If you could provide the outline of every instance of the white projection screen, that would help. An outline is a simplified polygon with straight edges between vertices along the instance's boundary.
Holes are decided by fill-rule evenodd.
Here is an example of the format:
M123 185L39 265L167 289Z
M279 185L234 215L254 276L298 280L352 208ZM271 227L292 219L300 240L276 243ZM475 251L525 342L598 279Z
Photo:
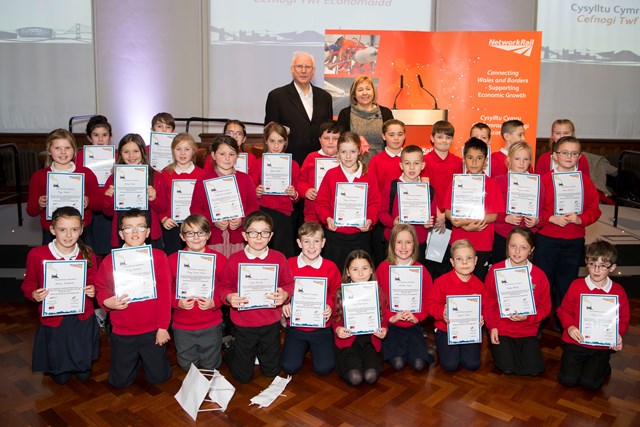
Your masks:
M70 116L92 114L96 112L95 77L92 22L92 0L0 0L0 76L0 130L4 132L48 132L52 129L60 127L66 128Z
M640 4L637 0L591 0L579 1L557 0L538 0L537 29L542 31L542 46L541 81L539 105L538 136L549 135L552 122L559 118L570 118L576 126L576 136L583 138L594 138L635 139L640 138Z
M268 92L291 81L290 67L292 55L295 51L308 51L314 55L316 63L316 74L313 84L322 87L325 29L362 29L431 31L432 0L252 0L210 0L210 60L209 115L263 123L264 117L264 106Z

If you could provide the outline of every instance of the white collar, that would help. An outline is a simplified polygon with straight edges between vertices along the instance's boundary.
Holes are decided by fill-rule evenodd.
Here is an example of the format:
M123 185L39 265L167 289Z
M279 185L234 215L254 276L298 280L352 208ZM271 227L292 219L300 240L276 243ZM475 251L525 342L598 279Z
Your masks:
M385 152L392 158L396 157L400 157L402 152L402 149L399 153L395 154L390 152L388 148L389 147L385 147Z
M187 169L183 170L181 170L176 166L174 170L175 173L178 174L188 174L192 173L195 169L195 166L192 161L190 165Z
M298 84L294 79L294 85L297 91L301 98L310 97L312 98L313 96L313 92L311 83L309 83L309 89L307 94L305 94L302 88Z
M509 258L508 257L505 261L505 266L506 268L519 267L524 267L522 266L514 266L511 262ZM532 269L532 264L528 259L526 264L527 268L528 266L530 273Z
M504 147L499 150L499 151L508 156L508 150Z
M358 169L354 172L353 173L348 171L344 168L342 164L340 164L340 166L347 179L349 182L353 182L355 178L360 178L362 175L362 165L359 161L358 165Z
M410 260L408 264L403 264L398 261L396 263L397 266L413 266L413 262Z
M321 149L319 151L318 149L318 154L324 157L327 157L334 158L337 156L331 156L327 154Z
M246 245L244 249L245 254L249 260L253 260L257 259L264 260L267 256L269 252L269 248L267 247L265 251L265 252L260 255L255 255L249 252L248 249L248 245Z
M54 172L59 172L72 173L75 171L76 167L74 162L70 162L71 168L67 170L56 170L54 166L54 165L53 161L50 166L51 171Z
M613 282L612 281L608 276L607 278L607 282L605 286L604 287L600 287L598 286L592 281L590 276L585 277L585 282L590 291L592 291L596 289L603 291L606 293L610 293L612 286Z
M58 260L62 259L67 260L69 260L76 259L79 253L79 247L77 243L76 244L74 249L71 253L67 254L63 254L59 251L55 245L55 243L57 239L54 239L53 241L48 244L48 247L54 257Z
M298 268L302 268L306 266L312 267L312 268L316 269L320 269L323 261L322 255L317 258L311 263L306 263L303 259L303 255L302 253L298 256L297 260L297 264Z

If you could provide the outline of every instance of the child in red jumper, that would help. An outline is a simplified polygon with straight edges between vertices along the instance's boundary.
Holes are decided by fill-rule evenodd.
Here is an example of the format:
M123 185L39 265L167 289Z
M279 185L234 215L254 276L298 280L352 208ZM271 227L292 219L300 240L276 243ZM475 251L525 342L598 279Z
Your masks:
M299 170L298 164L290 157L291 165L290 175L291 181L285 190L285 195L264 194L266 190L262 182L262 175L268 166L269 156L264 156L249 172L256 186L256 194L262 211L268 213L274 221L274 226L278 231L270 241L270 247L282 253L288 258L295 254L294 244L294 226L291 218L294 208L294 204L299 201L300 197L296 189L298 184ZM273 122L266 125L264 129L264 152L268 154L284 154L288 144L288 130L278 123ZM283 156L291 156L289 153Z
M352 335L349 329L344 326L344 310L342 300L342 288L336 290L334 298L335 309L333 318L334 336L334 341L337 348L336 357L336 371L347 383L353 386L359 385L364 381L370 384L376 383L382 370L382 359L381 355L382 341L387 335L387 325L385 311L388 306L384 294L378 288L378 306L380 310L380 328L371 334ZM355 283L375 281L376 277L373 263L368 253L363 250L355 250L347 255L342 276L342 283Z
M252 379L256 356L264 376L275 377L281 371L280 352L280 320L282 316L282 305L288 301L294 286L293 276L286 260L281 253L267 247L273 232L273 223L269 215L259 210L248 215L245 220L242 234L247 244L244 250L230 255L223 278L220 291L223 302L231 307L231 319L235 327L234 346L225 351L224 357L231 370L233 376L242 383L247 383ZM241 289L242 279L252 275L250 271L243 273L243 277L239 278L243 264L253 264L265 269L273 270L275 267L276 291L268 293L264 299L256 301L248 298Z
M320 141L321 149L311 153L306 157L300 169L297 191L304 199L304 218L305 222L313 221L320 222L316 212L316 199L321 182L316 182L316 159L332 159L335 161L331 163L326 162L320 165L325 172L332 168L338 166L338 162L336 158L337 150L337 143L341 132L341 128L336 121L331 120L321 124L320 129Z
M564 329L562 339L564 346L558 378L561 383L568 387L580 386L586 389L593 390L599 389L612 371L609 362L612 354L623 349L622 338L629 326L630 316L629 302L623 287L611 280L608 275L614 272L616 265L617 252L613 246L607 242L597 241L586 247L586 262L589 273L589 277L574 280L557 312ZM592 294L596 296L606 296L617 297L618 323L617 343L611 347L590 345L584 343L585 335L580 329L581 295Z
M402 369L407 362L415 371L421 371L428 367L434 360L433 356L428 353L423 329L421 323L428 315L427 294L432 285L432 279L426 268L418 262L418 240L415 228L410 224L400 224L393 227L390 237L387 260L383 261L376 270L376 275L380 288L386 295L389 306L385 313L385 317L389 325L388 333L383 343L383 356L392 366L396 370ZM402 301L397 302L391 298L391 266L416 270L421 280L421 294L415 294L413 297L419 308L412 308L402 305Z
M111 354L109 377L108 381L113 386L122 388L130 386L137 378L140 362L144 368L146 380L152 384L161 384L171 377L172 371L166 353L166 345L170 339L168 329L171 318L171 274L167 258L164 252L158 249L151 249L154 281L156 298L134 301L126 294L116 296L114 276L114 252L106 257L100 265L96 282L96 298L103 309L110 312L110 318L113 329L110 336ZM125 242L124 247L129 248L143 246L150 233L145 213L137 209L132 209L119 215L119 235Z
M92 362L99 357L99 327L94 317L93 298L95 294L94 282L97 270L95 257L91 249L84 245L79 238L83 231L81 215L74 207L62 207L55 210L52 216L50 232L55 238L51 243L32 249L27 256L26 273L21 288L27 299L39 303L39 312L42 313L41 305L49 293L44 287L44 261L55 261L86 260L87 264L84 309L82 314L57 315L44 317L41 313L41 324L35 334L32 363L33 372L43 372L51 377L57 384L66 384L74 373L80 381L87 381L92 375Z
M440 366L446 371L452 372L457 370L461 366L466 369L472 371L479 369L481 363L480 356L480 343L473 343L449 346L447 333L449 320L447 313L447 296L456 295L482 295L485 286L473 273L477 260L476 252L470 242L466 239L462 239L453 243L450 251L453 270L437 278L428 295L429 314L435 319L435 329L436 344ZM485 323L481 315L479 328Z
M74 164L77 148L75 137L68 131L64 129L56 129L48 134L45 143L45 149L48 155L44 169L37 170L32 176L29 183L29 192L26 210L27 214L33 217L39 216L42 229L43 245L50 243L53 239L50 229L51 221L47 219L46 213L47 201L47 176L49 172L76 173L84 174L84 206L79 208L84 210L83 226L88 230L83 237L83 241L90 247L93 243L90 225L92 221L92 211L101 209L102 199L97 180L93 172L88 168Z
M174 162L168 165L162 172L166 180L169 199L168 209L161 217L161 221L163 228L163 235L164 251L169 255L180 250L183 246L180 234L180 225L177 221L183 220L185 218L172 218L173 181L178 180L195 180L205 172L195 164L197 146L192 136L187 133L179 133L174 138L171 145L172 154Z
M490 269L485 281L485 289L482 302L482 311L490 336L491 343L490 347L496 367L506 374L529 375L537 375L543 372L545 367L537 335L540 323L549 314L551 307L549 284L546 276L542 270L530 262L533 254L535 237L532 231L525 227L517 226L510 231L507 240L507 249L508 259L495 264ZM536 314L524 315L514 313L508 318L501 317L494 271L500 269L527 266L533 290L533 297L536 309Z
M299 228L297 242L302 251L299 256L289 258L288 262L294 278L326 278L326 307L322 314L325 320L325 327L321 328L291 326L292 303L283 306L283 313L287 320L288 324L282 351L282 366L284 371L291 375L299 371L302 366L307 350L310 349L315 373L326 375L333 371L335 364L332 330L329 320L334 306L333 296L341 284L341 277L340 272L335 264L320 255L326 241L323 235L323 228L316 222L306 222ZM295 302L295 292L291 299Z
M211 370L219 368L221 361L222 331L223 327L221 310L222 304L219 291L221 280L227 260L223 255L206 247L211 232L210 223L201 215L195 214L187 217L180 225L180 238L186 243L185 252L177 252L170 255L168 259L172 277L172 306L173 310L172 327L178 362L181 368L188 372L192 363L201 368ZM212 280L212 296L197 295L186 295L182 296L177 293L177 285L178 271L182 268L189 268L189 258L199 257L199 254L215 255L215 261Z
M577 167L581 149L580 143L575 137L567 136L559 139L554 145L554 161L557 165L557 169L551 172L547 172L541 179L545 192L540 218L540 229L537 234L535 263L544 271L549 280L552 292L552 303L555 308L559 307L570 284L577 276L583 254L586 228L598 220L601 214L597 190L590 178L578 171ZM562 184L562 172L578 172L581 178L582 204L575 211L563 212L556 212L556 187L553 183Z

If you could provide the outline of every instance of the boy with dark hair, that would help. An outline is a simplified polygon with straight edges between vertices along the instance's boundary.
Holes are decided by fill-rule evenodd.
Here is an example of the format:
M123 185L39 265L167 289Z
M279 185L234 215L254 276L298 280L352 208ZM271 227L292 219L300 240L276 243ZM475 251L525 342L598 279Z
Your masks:
M516 142L524 141L525 131L524 124L521 120L506 120L501 127L501 135L505 143L503 148L498 151L494 151L491 155L490 162L491 160L491 177L494 178L498 176L508 174L508 169L506 163L508 151L512 144Z

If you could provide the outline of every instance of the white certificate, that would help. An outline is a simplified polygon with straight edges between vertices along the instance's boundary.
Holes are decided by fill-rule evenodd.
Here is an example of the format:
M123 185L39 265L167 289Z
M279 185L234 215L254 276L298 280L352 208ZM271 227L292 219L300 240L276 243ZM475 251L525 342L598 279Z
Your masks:
M337 183L336 187L334 213L334 221L336 226L342 226L363 227L366 223L366 211L367 203L368 183L357 183Z
M292 154L282 153L284 154L264 153L262 156L262 184L264 188L264 194L273 195L285 195L286 188L291 186Z
M67 206L76 208L84 219L84 173L47 172L47 192L46 215L46 220L51 220L53 212L58 208Z
M84 166L90 169L96 176L99 186L103 187L111 174L112 174L115 161L115 147L111 145L100 146L96 145L87 145L83 147L83 156Z
M278 274L278 264L262 264L240 263L238 275L238 293L240 297L246 297L248 302L238 308L241 310L245 310L263 308L275 308L274 300L267 298L268 294L277 292Z
M554 187L554 215L563 215L571 213L582 214L584 193L583 191L582 174L579 170L575 172L560 172L552 173L552 179Z
M315 187L316 191L319 190L321 184L327 172L335 167L339 166L338 160L334 157L321 157L315 159Z
M443 261L444 257L447 252L448 244L449 244L452 232L450 229L445 228L444 233L440 234L438 231L432 230L429 232L427 242L427 247L425 251L425 258L439 263Z
M183 222L185 218L190 215L190 207L196 181L195 179L178 179L172 181L171 206L171 219L179 223Z
M422 284L423 271L421 266L389 266L390 305L391 311L396 312L409 311L413 313L422 311Z
M507 197L506 214L522 215L535 218L539 217L540 176L536 174L517 173L511 172L508 175L508 188Z
M176 299L186 299L192 297L213 299L215 284L215 277L216 255L212 254L183 251L179 251L176 282Z
M325 321L323 313L326 308L327 279L315 277L295 277L295 283L294 292L292 297L291 310L290 325L296 327L325 328Z
M447 315L449 319L448 330L448 344L453 345L461 344L480 343L482 338L481 335L480 316L481 308L481 295L464 295L462 296L447 296Z
M239 152L241 153L238 153L237 159L234 165L234 169L237 171L242 171L240 172L248 173L248 154L243 152Z
M537 314L533 292L533 288L528 265L519 267L503 268L494 270L494 275L501 318L507 318L513 315L533 315Z
M114 210L120 211L135 208L143 210L148 210L148 165L114 165Z
M151 132L150 137L150 143L149 150L150 158L149 163L152 168L160 172L167 166L173 162L171 146L174 138L177 134L173 133Z
M216 178L213 178L203 181L213 223L214 222L223 221L229 219L240 218L244 217L244 211L235 175L229 175Z
M343 311L344 319L344 327L353 335L370 334L375 332L380 329L380 312L378 294L378 285L376 281L353 283L342 284Z
M618 345L619 325L619 304L617 295L585 294L581 294L580 299L580 324L579 328L584 340L582 344L597 346L610 347Z
M484 219L485 213L484 208L485 186L485 174L454 174L453 177L451 209L451 218L476 219L480 220Z
M112 249L112 254L115 295L119 297L126 294L133 302L157 298L156 287L151 246L147 245L137 247Z
M403 182L397 181L397 190L399 210L399 222L410 224L427 224L431 217L430 194L429 184L425 182Z
M87 260L74 260L72 261L44 261L44 275L43 288L49 292L42 303L42 316L68 315L84 313L85 295L84 289L86 285Z

